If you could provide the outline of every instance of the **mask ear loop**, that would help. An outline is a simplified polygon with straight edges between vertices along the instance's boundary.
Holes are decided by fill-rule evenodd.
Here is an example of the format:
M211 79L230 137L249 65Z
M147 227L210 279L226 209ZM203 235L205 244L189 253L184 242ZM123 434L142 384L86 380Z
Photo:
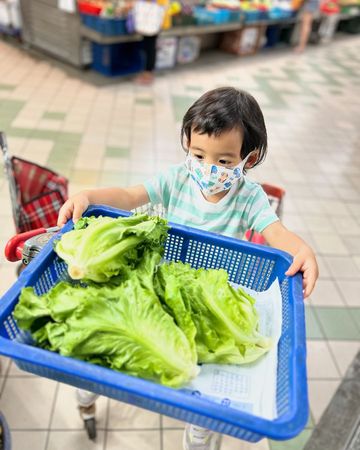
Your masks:
M252 150L245 158L240 164L241 166L242 171L243 171L247 162L250 157L258 152L257 150Z

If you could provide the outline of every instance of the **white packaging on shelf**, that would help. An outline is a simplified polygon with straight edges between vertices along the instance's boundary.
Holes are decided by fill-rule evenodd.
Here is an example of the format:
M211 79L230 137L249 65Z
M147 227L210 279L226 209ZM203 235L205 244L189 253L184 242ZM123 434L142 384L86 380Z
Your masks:
M178 39L175 37L168 37L164 36L164 37L160 36L157 41L156 65L156 69L166 69L174 67L176 63L176 56Z
M11 24L11 20L10 15L9 6L7 3L1 2L0 3L0 26L9 27Z
M20 8L19 0L8 0L9 6L11 24L14 29L20 30L22 27L22 22Z
M200 46L201 42L199 36L184 36L179 39L179 42L177 56L177 63L182 64L190 63L194 61L198 58L200 51Z

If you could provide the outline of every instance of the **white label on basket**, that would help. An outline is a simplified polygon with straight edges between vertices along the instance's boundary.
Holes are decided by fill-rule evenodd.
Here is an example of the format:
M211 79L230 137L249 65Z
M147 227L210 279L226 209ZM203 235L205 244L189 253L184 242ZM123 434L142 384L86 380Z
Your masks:
M202 396L218 403L262 417L269 419L273 419L277 416L276 405L277 359L277 348L281 333L282 321L282 304L280 287L277 279L265 292L256 292L243 287L246 291L256 299L256 306L260 317L259 330L262 334L271 338L273 342L273 347L267 354L254 363L243 365L227 365L205 364L201 366L200 375L186 388L191 390L192 395Z

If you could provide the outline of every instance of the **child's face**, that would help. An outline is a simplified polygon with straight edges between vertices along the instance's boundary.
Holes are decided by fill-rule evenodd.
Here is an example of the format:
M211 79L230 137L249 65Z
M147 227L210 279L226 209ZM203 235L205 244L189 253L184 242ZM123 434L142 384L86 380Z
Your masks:
M189 150L194 157L206 163L230 168L239 164L242 160L240 156L243 140L243 133L238 129L234 129L229 131L224 132L218 137L205 134L199 134L193 131L191 133L191 140L188 144Z

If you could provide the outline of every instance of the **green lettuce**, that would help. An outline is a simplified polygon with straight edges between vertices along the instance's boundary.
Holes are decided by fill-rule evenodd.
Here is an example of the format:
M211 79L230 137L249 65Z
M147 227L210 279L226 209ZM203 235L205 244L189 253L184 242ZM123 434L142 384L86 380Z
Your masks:
M24 289L14 312L14 316L20 326L33 332L33 336L43 348L56 351L65 356L69 356L103 365L136 376L157 381L167 386L176 387L183 385L197 375L198 371L196 354L191 347L185 333L175 323L173 318L163 309L151 283L153 274L161 256L155 253L145 253L141 266L124 282L117 286L75 286L62 281L47 293L41 296L36 296L31 288ZM38 320L46 318L47 322L40 329L34 326Z
M179 263L171 263L160 266L156 279L157 292L167 311L174 316L175 320L190 340L190 346L195 341L199 363L217 363L242 364L254 361L269 350L271 346L271 340L261 335L258 331L258 314L254 304L254 299L247 294L240 288L236 290L228 283L228 275L225 270L205 269L196 270L185 264ZM189 330L196 330L195 335ZM188 325L192 320L193 326Z
M86 218L82 219L75 229L62 235L61 239L55 244L55 251L67 264L70 277L75 280L90 280L96 282L107 282L112 277L120 274L126 278L129 270L135 269L137 264L141 259L145 249L149 249L163 254L163 245L167 237L167 221L158 217L151 217L144 214L138 214L129 217L109 218L111 217Z

